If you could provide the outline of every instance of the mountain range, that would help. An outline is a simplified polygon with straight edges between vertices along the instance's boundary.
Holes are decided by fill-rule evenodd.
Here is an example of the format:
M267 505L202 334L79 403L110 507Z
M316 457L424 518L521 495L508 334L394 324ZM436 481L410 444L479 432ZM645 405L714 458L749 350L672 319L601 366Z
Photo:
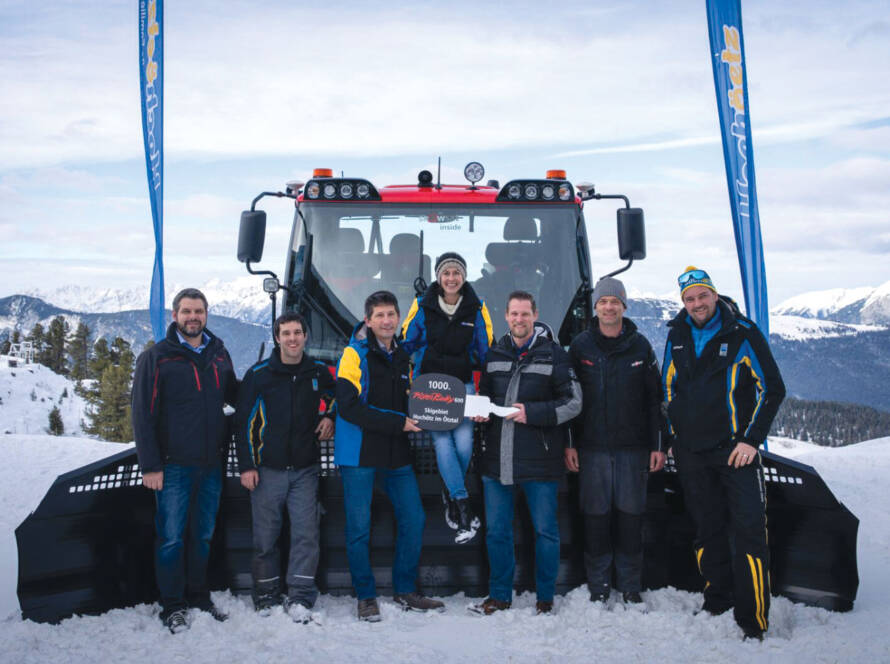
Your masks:
M833 289L797 295L773 307L770 322L772 348L784 377L790 395L809 400L859 403L890 412L890 292L890 281L876 288ZM150 337L147 290L95 289L77 286L0 298L0 338L5 338L16 328L26 333L39 321L46 327L52 318L62 314L73 328L82 320L90 327L96 338L120 336L130 341L138 352ZM215 280L199 286L211 302L208 327L225 340L240 375L257 359L261 343L270 343L271 300L262 290L259 277L243 277L230 282ZM628 314L660 355L667 332L666 323L682 306L677 298L630 295ZM179 287L169 289L168 304Z

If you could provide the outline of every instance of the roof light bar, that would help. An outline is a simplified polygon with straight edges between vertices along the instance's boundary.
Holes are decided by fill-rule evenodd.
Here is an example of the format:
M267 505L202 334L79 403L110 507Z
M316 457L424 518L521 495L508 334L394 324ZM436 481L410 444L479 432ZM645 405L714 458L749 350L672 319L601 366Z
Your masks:
M536 202L553 203L574 201L575 196L574 189L569 182L556 179L547 179L545 180L516 180L508 182L499 192L496 201L501 202Z
M304 194L304 200L321 201L356 201L381 200L379 193L369 181L355 178L334 178L323 175L321 179L312 179L307 182L303 190Z

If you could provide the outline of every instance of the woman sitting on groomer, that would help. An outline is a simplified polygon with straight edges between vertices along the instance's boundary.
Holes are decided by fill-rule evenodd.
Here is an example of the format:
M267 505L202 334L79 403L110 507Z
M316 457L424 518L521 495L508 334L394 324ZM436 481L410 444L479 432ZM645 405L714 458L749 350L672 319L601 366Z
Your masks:
M414 355L414 374L439 373L450 375L465 383L468 395L475 392L472 376L473 370L482 367L493 339L492 325L488 310L467 281L466 261L457 253L447 251L436 260L436 280L423 295L414 301L404 321L402 329L402 344L407 352ZM446 523L457 532L454 542L461 543L471 541L481 524L472 509L464 480L473 450L473 421L465 419L455 430L431 432L435 447L438 467L446 488L443 492Z

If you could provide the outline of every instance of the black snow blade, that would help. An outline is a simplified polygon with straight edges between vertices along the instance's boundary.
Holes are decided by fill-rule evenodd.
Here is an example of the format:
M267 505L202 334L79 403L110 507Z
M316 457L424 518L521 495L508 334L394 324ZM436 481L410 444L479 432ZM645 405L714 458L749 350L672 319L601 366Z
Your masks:
M132 448L58 477L36 510L16 530L19 558L18 595L24 619L53 623L75 614L93 614L157 600L153 560L154 534L154 496L142 486L135 452ZM767 489L772 591L796 601L837 611L852 610L858 587L856 548L858 520L837 500L813 468L769 453L763 453ZM489 583L483 532L469 543L457 545L443 515L440 480L429 433L414 437L415 467L427 516L419 578L424 593L435 597L463 591L469 596L486 596ZM673 467L650 477L648 505L643 531L645 555L643 581L646 588L670 586L695 591L703 586L693 558L693 529ZM251 591L251 526L248 493L240 485L233 447L226 462L223 497L210 560L210 587L244 593ZM342 484L333 465L333 444L322 443L320 494L323 512L318 586L322 592L338 595L353 593L345 552ZM560 489L561 560L557 588L562 593L583 584L583 520L578 509L576 478L572 476ZM371 542L371 559L380 594L391 593L391 570L395 524L389 501L375 498ZM516 526L517 590L532 589L534 541L529 515L520 500ZM466 483L481 515L481 481L471 467ZM286 531L280 539L283 547L288 540Z

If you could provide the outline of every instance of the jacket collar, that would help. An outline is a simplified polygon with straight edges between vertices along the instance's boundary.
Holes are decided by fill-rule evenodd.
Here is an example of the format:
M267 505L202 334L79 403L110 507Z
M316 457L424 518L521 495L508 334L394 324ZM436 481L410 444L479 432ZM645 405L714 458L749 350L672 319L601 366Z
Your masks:
M624 316L622 330L620 336L614 339L613 350L622 350L632 344L638 333L638 329L635 323L630 319ZM605 337L600 330L598 317L594 316L591 320L590 329L595 341L602 339L608 339L612 340L614 338Z
M202 353L197 353L186 348L181 343L177 334L176 322L171 322L168 327L165 339L175 351L188 357L197 358L209 357L223 346L222 341L212 333L209 329L205 327L204 332L208 335L208 340Z

